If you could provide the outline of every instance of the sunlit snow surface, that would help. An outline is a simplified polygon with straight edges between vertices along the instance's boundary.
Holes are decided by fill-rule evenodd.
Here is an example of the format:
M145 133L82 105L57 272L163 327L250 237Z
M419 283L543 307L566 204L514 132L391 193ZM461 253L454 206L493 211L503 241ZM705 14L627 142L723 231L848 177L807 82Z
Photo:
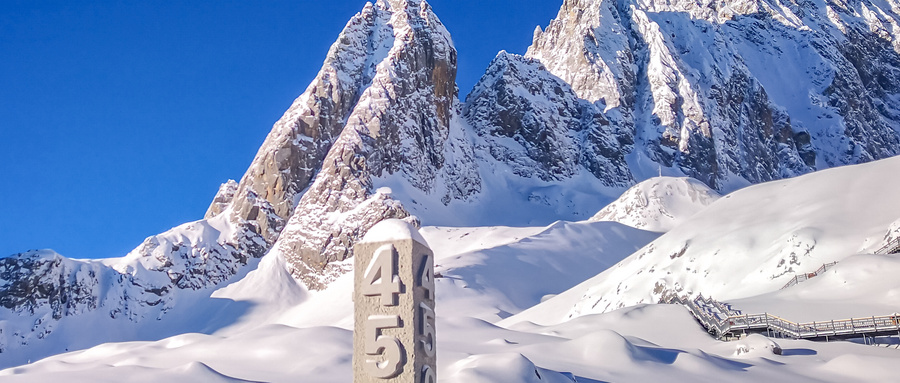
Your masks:
M654 210L672 212L673 229L664 234L637 229L618 222L558 222L545 227L422 228L421 234L436 252L437 292L438 369L440 382L603 382L688 381L692 382L825 381L893 381L900 349L870 346L849 342L827 343L773 339L784 352L774 355L772 341L757 335L734 343L711 339L682 306L637 304L614 310L590 306L604 296L607 301L623 302L645 296L652 288L642 279L652 265L661 274L704 263L709 275L683 274L677 279L695 293L708 291L746 312L765 311L797 321L889 314L900 309L900 255L871 255L900 217L900 203L896 199L900 158L858 166L836 169L789 180L749 187L703 207L679 209L666 204L688 201L673 194L661 199L646 190L695 191L647 186L644 191L623 195L616 206L641 206L628 198L655 198ZM352 273L343 276L324 291L309 292L289 278L279 257L267 256L244 278L212 293L212 297L193 297L158 323L176 335L179 328L193 331L157 341L110 343L67 353L0 371L0 382L120 382L237 382L351 382L352 320ZM827 261L840 261L834 269L791 288L778 290L793 273L768 279L769 270L783 256L790 263L792 251L801 264L793 264L795 271L808 273ZM113 328L108 321L83 322L84 338L95 337ZM623 280L633 286L616 292ZM680 252L684 244L690 245L680 257L669 257Z

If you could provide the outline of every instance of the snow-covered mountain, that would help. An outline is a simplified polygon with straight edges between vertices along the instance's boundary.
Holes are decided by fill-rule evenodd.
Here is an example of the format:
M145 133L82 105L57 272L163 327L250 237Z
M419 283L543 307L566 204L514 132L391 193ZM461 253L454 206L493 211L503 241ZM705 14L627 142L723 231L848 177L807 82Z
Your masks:
M900 48L898 41L898 7L894 2L870 1L842 2L820 1L642 1L566 0L557 17L545 30L538 29L526 56L541 61L548 76L555 76L567 82L578 96L601 107L619 136L636 179L656 173L658 165L700 180L718 190L731 190L737 186L789 177L815 170L889 157L898 153L898 107Z
M900 157L751 187L728 195L685 218L666 234L643 231L615 222L560 222L544 227L422 227L422 236L435 249L439 379L443 382L488 382L492 383L614 381L799 381L803 382L890 381L894 379L898 350L848 342L815 342L752 336L732 343L712 339L683 308L675 305L637 304L616 310L588 309L595 301L585 299L590 288L610 286L611 274L654 256L643 251L667 243L674 234L707 230L756 217L761 224L747 226L736 239L747 245L753 237L763 247L794 249L790 242L766 244L772 233L798 224L798 216L812 215L799 224L820 226L822 248L848 249L833 271L783 291L780 282L762 283L728 279L740 265L754 275L753 266L769 264L767 254L745 253L722 260L702 280L662 263L672 277L707 289L726 279L746 299L728 301L741 309L788 310L782 315L813 314L824 316L863 312L876 315L896 305L900 282L890 276L900 272L900 255L859 255L881 245L887 231L897 227L884 217L897 213L896 182L890 180L853 203L836 195L786 213L777 198L787 193L797 200L810 193L824 195L823 185L872 189L868 179L888 179L898 171ZM193 312L175 310L157 322L176 331L145 341L104 344L0 371L3 381L46 382L62 379L73 382L114 380L126 375L137 381L185 381L346 382L351 381L353 272L339 277L322 290L313 291L293 282L280 257L266 256L257 268L236 282L191 301ZM694 192L688 189L644 187L647 196L659 205L634 205L636 209L676 211ZM644 284L629 284L618 297L644 295ZM115 322L107 320L106 327L78 326L82 333L106 333ZM695 238L698 247L709 248L717 232ZM646 184L684 184L684 179L656 179ZM48 342L61 342L58 330L48 335ZM836 220L849 212L853 221Z
M535 31L533 44L524 56L500 52L463 103L456 85L456 51L449 32L425 1L377 0L352 18L329 51L319 74L274 126L241 180L223 183L203 219L151 237L122 259L71 260L49 251L32 251L0 259L0 367L108 341L153 340L190 331L231 336L269 323L303 326L344 323L346 282L352 274L352 245L372 226L389 217L427 226L441 245L462 249L442 267L460 277L445 289L445 302L467 316L493 322L525 310L519 317L555 321L642 303L655 303L663 292L712 294L727 299L750 297L771 291L793 275L862 251L870 251L900 237L900 212L892 205L872 205L890 192L883 182L898 171L895 160L825 171L796 180L768 183L718 197L748 185L802 175L817 170L872 161L900 154L900 4L875 0L841 2L760 0L723 2L566 0L555 21ZM548 278L552 281L534 287L504 276L510 266L525 280ZM472 237L492 238L493 246L469 244ZM464 229L498 225L529 227L520 229ZM197 307L222 314L211 321ZM78 330L92 326L105 329L104 333ZM321 319L300 312L317 311Z
M246 237L242 230L221 216L178 226L164 233L147 238L140 246L122 258L94 260L75 260L64 257L50 250L32 251L0 258L0 304L3 308L0 318L0 363L7 365L22 363L34 355L47 355L71 348L83 348L107 341L152 337L184 330L181 325L168 329L160 321L173 311L190 312L192 303L198 297L207 299L218 286L240 279L260 261L251 255L261 253L266 243L259 237ZM95 327L101 331L85 333L83 327ZM52 334L54 341L50 344L44 341ZM202 330L189 325L187 331Z

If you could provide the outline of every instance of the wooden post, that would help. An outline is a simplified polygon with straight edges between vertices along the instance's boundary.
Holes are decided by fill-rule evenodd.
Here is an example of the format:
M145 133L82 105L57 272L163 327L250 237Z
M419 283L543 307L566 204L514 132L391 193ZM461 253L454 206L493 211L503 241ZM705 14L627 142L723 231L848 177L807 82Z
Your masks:
M416 228L401 220L392 219L381 222L370 230L361 241L354 246L354 301L355 313L353 359L354 383L436 383L436 340L434 307L435 303L434 264L433 253Z

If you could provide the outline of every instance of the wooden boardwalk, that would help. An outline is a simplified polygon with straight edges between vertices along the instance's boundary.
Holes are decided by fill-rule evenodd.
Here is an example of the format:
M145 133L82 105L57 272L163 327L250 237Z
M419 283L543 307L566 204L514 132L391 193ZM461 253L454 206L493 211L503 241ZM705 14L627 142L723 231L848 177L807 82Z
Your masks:
M900 237L897 237L887 243L881 248L875 251L874 254L882 254L880 255L889 254L893 254L900 253Z
M820 340L842 339L900 335L900 313L868 317L817 321L800 323L767 313L755 314L745 314L727 304L699 295L693 299L672 294L664 294L659 303L679 304L687 308L698 321L707 331L718 339L725 340L737 338L746 333L765 333L786 338ZM785 289L820 275L833 268L838 262L824 264L814 272L796 275L780 289ZM888 242L873 253L883 255L900 253L900 236Z
M735 339L746 333L766 333L771 336L798 339L821 340L830 340L900 335L900 314L896 314L858 318L818 321L799 323L768 313L756 314L745 314L728 305L700 295L693 299L672 294L664 297L660 303L679 304L687 308L706 330L718 339L723 340Z

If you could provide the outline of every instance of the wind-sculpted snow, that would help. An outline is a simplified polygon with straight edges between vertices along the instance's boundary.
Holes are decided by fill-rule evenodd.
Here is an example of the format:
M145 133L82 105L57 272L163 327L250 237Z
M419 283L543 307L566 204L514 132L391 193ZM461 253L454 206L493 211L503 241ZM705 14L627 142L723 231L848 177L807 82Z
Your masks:
M720 198L719 194L697 180L686 178L656 177L638 184L628 190L618 199L605 207L589 220L594 221L613 221L641 229L659 232L667 232Z
M584 277L633 251L659 235L609 222L561 222L545 227L424 227L421 234L436 251L436 289L439 362L437 368L441 381L458 382L728 381L867 382L891 381L896 375L897 350L845 342L813 342L752 336L737 342L720 342L709 336L683 307L672 305L637 305L601 314L583 315L563 323L554 323L568 312L551 304L568 293L550 298ZM72 346L69 352L20 349L21 353L1 354L22 359L16 366L0 371L0 380L12 382L82 382L113 381L125 377L135 382L267 381L351 382L352 275L342 275L321 291L308 291L291 279L279 257L266 257L256 269L236 283L192 299L179 298L184 304L156 323L160 325L139 341L85 345L85 341L72 342L57 330L45 338L56 347ZM835 271L804 283L825 285L828 289L810 288L792 293L786 289L773 302L786 298L784 306L804 304L804 295L811 294L813 303L867 296L860 306L876 307L896 301L897 278L883 278L896 273L900 265L897 257L867 255L841 261ZM847 247L877 245L894 219L882 219L892 212L874 213L871 222L872 241L860 246L857 236L836 239L831 244L847 242ZM101 333L122 331L121 321L111 320L75 325L76 339L99 338ZM776 214L752 205L769 225L794 223L796 216ZM791 195L803 191L781 182L770 185ZM706 208L713 209L725 201L743 202L735 194ZM867 199L845 209L859 210L874 200ZM25 358L58 354L53 356L25 364ZM805 185L812 189L820 188L826 181ZM847 178L827 182L847 183ZM747 229L760 232L762 225ZM878 171L897 171L894 166Z
M534 312L556 312L558 316L541 318L548 322L556 322L586 314L605 312L640 303L656 303L664 293L711 296L721 301L749 297L777 290L796 274L813 272L823 264L841 260L855 254L873 252L884 245L885 233L900 216L900 208L895 193L900 184L894 177L900 170L900 157L865 164L831 169L791 179L751 186L728 195L696 213L659 238L611 268L551 300L533 308ZM520 319L531 321L527 310ZM875 312L868 315L887 315Z

